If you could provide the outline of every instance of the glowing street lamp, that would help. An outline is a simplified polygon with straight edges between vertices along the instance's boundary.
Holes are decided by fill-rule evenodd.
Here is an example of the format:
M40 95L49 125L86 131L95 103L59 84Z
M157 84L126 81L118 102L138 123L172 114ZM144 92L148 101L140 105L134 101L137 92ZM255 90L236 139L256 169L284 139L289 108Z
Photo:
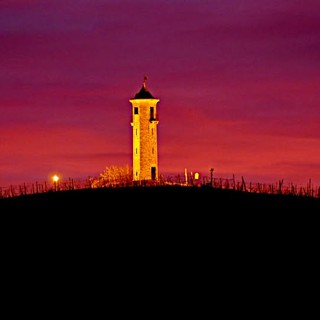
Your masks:
M52 178L54 183L55 191L57 191L57 185L59 180L59 176L58 175L54 175Z

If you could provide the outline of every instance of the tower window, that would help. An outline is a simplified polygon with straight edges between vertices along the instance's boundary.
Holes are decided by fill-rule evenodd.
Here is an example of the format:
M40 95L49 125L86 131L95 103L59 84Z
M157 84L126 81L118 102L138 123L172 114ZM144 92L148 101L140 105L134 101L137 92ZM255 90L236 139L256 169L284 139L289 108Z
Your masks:
M137 128L136 130L136 136L137 134Z
M138 107L134 107L134 114L138 114Z
M154 148L152 148L152 154L154 154Z
M155 120L155 116L154 107L150 107L150 120Z
M136 155L137 153L137 147L136 149Z

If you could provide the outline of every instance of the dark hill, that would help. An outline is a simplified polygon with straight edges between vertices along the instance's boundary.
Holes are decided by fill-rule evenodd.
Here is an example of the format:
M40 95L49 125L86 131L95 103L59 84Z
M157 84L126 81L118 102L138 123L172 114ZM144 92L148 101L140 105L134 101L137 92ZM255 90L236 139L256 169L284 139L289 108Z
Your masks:
M23 195L11 198L4 198L0 199L0 213L9 212L16 210L23 210L27 212L38 211L75 212L90 212L94 210L101 212L113 211L138 213L139 212L151 213L160 211L164 213L173 212L222 212L226 211L231 212L243 212L247 211L256 212L268 212L281 211L288 212L293 210L303 212L311 211L320 212L320 198L316 198L304 196L276 194L251 193L232 190L226 190L207 187L158 186L152 187L129 187L88 189L61 191L27 195Z
M213 264L202 264L213 268L217 265L239 268L238 262L244 257L254 260L258 254L282 257L288 250L295 251L299 248L305 250L317 242L313 240L317 233L318 222L316 214L320 212L320 198L285 195L278 195L251 193L207 187L193 187L164 186L160 187L142 187L86 189L52 192L0 199L0 212L2 231L7 235L2 237L10 247L14 256L19 256L22 247L25 254L35 251L40 259L45 254L59 256L61 266L76 254L84 259L79 262L88 264L98 258L108 262L93 264L105 268L116 261L121 261L123 267L132 268L132 262L136 262L136 255L144 261L154 257L147 265L152 270L151 265L157 265L159 256L165 259L167 267L183 255L187 263L194 265L203 259L214 260Z

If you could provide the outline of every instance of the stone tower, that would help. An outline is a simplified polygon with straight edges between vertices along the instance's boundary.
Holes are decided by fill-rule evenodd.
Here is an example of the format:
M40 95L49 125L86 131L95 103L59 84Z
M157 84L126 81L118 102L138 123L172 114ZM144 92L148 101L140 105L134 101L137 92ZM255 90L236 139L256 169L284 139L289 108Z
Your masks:
M141 90L136 94L134 98L129 100L132 105L132 120L131 125L133 128L133 181L146 180L158 180L158 158L157 135L158 116L157 111L157 104L160 100L153 97L146 87L146 83L147 77L144 77L144 81Z

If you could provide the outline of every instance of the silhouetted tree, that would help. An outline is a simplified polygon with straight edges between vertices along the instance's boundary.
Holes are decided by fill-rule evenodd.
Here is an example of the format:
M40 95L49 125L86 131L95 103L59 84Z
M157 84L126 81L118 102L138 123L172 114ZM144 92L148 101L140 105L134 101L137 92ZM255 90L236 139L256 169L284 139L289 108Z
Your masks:
M112 186L127 185L127 184L132 182L132 168L127 165L122 167L120 167L113 165L114 166L106 167L104 170L97 178L93 178L92 180L92 184L91 184L93 188L97 187Z

